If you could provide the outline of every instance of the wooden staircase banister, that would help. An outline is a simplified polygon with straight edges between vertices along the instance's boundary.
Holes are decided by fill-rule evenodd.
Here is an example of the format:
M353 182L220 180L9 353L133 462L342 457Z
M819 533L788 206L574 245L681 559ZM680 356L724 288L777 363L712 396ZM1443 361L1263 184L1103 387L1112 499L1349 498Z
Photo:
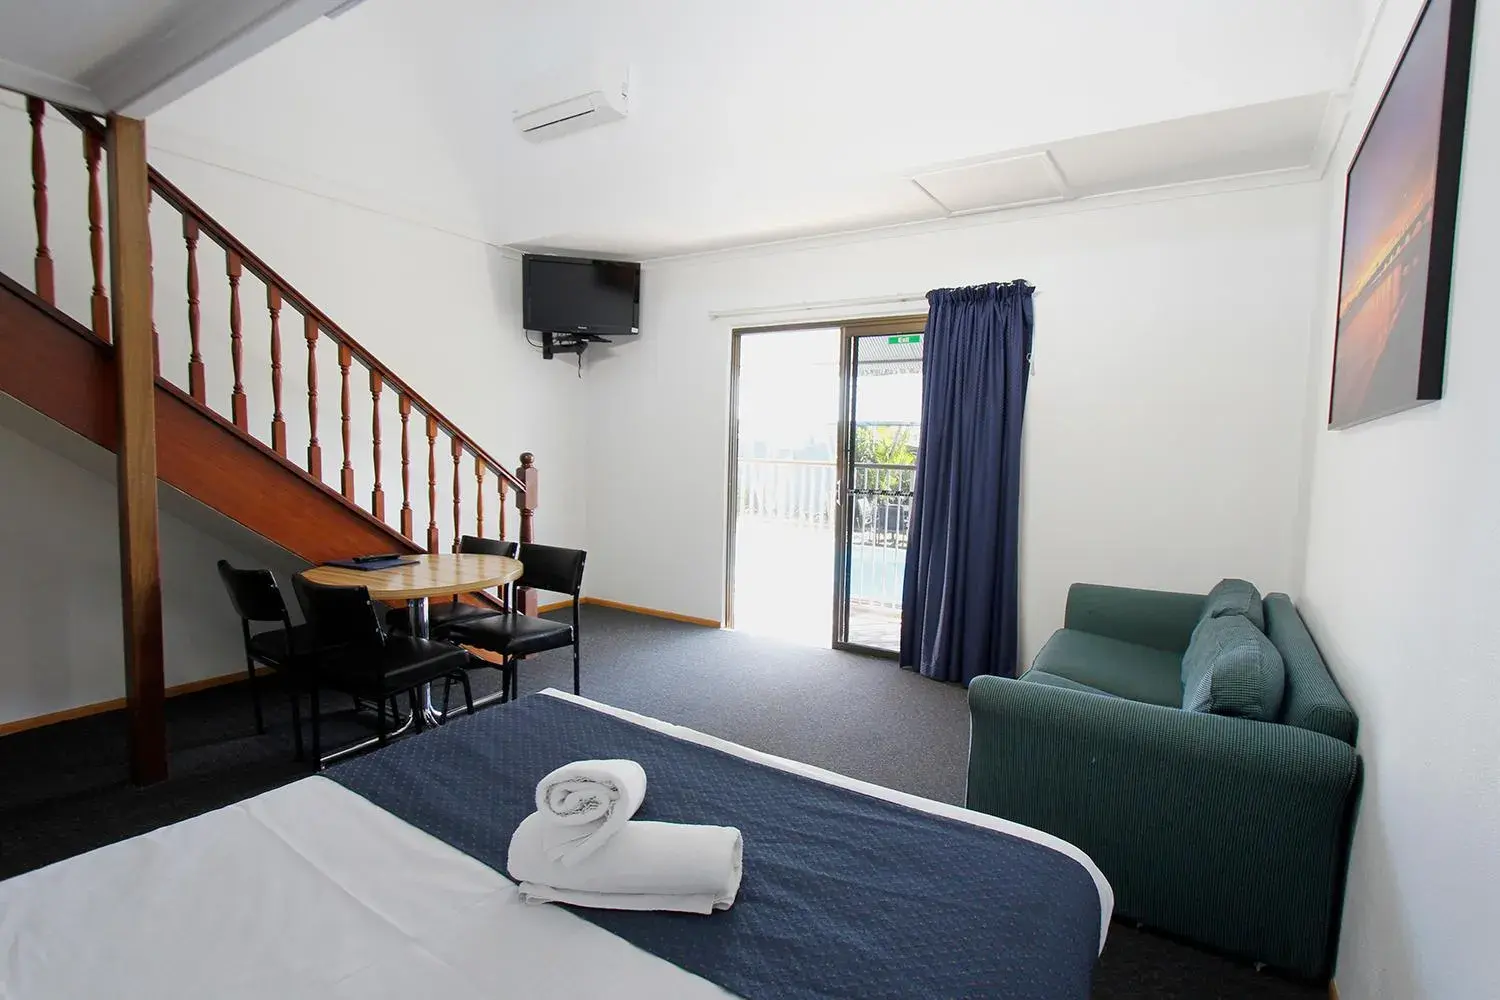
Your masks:
M385 386L392 388L415 408L434 418L442 430L460 442L465 450L488 466L517 492L519 502L526 489L525 482L475 441L313 303L159 171L151 166L149 176L152 190L195 224L195 238L206 236L235 258L242 268L249 271L270 288L276 289L284 303L325 330L334 342L343 346L368 370L378 374ZM58 105L52 105L77 127L103 137L105 125L94 115Z
M442 429L461 442L465 450L485 463L508 480L512 488L524 491L526 485L503 464L470 437L396 373L377 358L313 303L166 178L153 168L150 173L153 190L180 212L196 221L200 234L207 236L227 251L236 255L243 267L268 286L278 289L284 302L296 311L312 319L338 343L347 347L352 355L368 370L378 374L384 385L410 401L413 407L435 418Z
M506 495L513 492L522 543L534 542L538 474L529 451L513 471L500 462L146 161L143 123L116 117L107 125L91 114L52 104L81 133L83 186L49 185L49 176L68 161L48 165L47 102L28 95L25 106L36 245L31 264L34 291L0 273L0 390L93 442L121 454L121 512L126 510L127 467L131 501L139 513L126 538L122 520L122 562L139 569L135 593L160 594L156 565L131 554L155 549L156 482L164 483L310 562L393 549L437 552L447 548L438 526L437 437L444 436L453 463L452 524L454 550L469 523L480 536L486 532L485 490L495 490L497 537L506 537ZM153 199L179 213L185 268L186 339L181 346L182 384L162 369L163 348L154 310L150 212ZM127 670L133 731L153 741L136 776L153 780L165 772L165 727L156 706L164 690L158 649L155 671ZM324 481L319 419L318 352L338 355L342 456L337 487ZM76 275L58 267L52 252L53 194L63 190L85 190L81 225L86 225L87 260ZM140 661L153 635L159 648L162 616L126 592L126 661ZM226 411L210 406L203 343L226 333L233 388ZM370 451L351 447L351 364L365 369L370 401ZM286 416L302 408L284 396L300 373L305 348L307 433L306 464L291 455ZM420 489L420 444L425 432L428 455L428 523L425 540L416 537L410 433L416 430ZM386 520L387 458L397 449L381 407L398 413L401 498L397 525ZM373 483L368 508L358 501L351 452L370 456ZM227 316L205 317L204 283L227 280ZM85 318L71 316L57 306L59 285L86 290ZM241 288L245 271L265 286L264 318L247 328L246 308L259 312L253 288ZM244 348L268 320L269 371L257 371L266 357ZM106 269L103 191L108 181L110 254ZM203 236L225 256L221 264L199 254ZM517 595L523 609L535 612L536 593L521 587ZM463 482L473 485L474 510L464 510ZM499 607L489 594L472 594L463 600ZM270 410L258 412L268 375ZM473 458L472 478L462 476L465 452ZM251 431L268 416L265 437Z

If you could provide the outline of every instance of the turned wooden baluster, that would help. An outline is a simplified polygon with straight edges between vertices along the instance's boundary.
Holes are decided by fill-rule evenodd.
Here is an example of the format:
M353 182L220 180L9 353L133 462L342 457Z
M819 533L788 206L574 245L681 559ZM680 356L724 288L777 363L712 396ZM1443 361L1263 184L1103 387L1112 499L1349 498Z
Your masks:
M497 538L503 540L506 536L506 502L508 487L508 480L497 469L498 497L497 517L498 521Z
M453 552L458 553L460 546L461 530L460 506L461 502L461 477L460 466L463 449L461 441L455 434L452 438L451 454L453 463L453 515L454 537L452 548Z
M248 432L247 400L242 381L243 350L242 341L242 323L239 288L242 272L242 260L236 252L226 250L226 272L230 286L230 323L233 384L231 399L232 421L237 428Z
M435 444L437 433L437 423L435 418L429 414L426 419L426 434L428 442L428 486L430 519L427 534L427 552L436 553L439 543L438 529L436 519L436 504L437 500Z
M190 340L189 381L189 394L198 403L206 403L204 363L200 351L200 295L198 265L196 253L199 237L198 222L189 216L183 215L183 233L187 254L186 282L188 301L188 317Z
M410 399L403 394L398 398L398 407L401 423L401 446L402 504L400 514L400 529L405 537L409 539L413 538L413 517L410 502L410 465L408 427L411 405Z
M476 486L476 536L484 537L484 464L477 454L474 459Z
M48 208L46 163L43 139L43 122L46 104L41 98L27 97L26 104L31 130L31 163L33 183L33 202L37 240L34 269L37 295L49 304L55 303L53 262L48 244Z
M273 450L282 457L286 457L286 429L282 409L282 364L279 319L282 302L281 291L273 285L267 284L267 306L270 319L270 345L272 374L273 414L271 432Z
M321 449L318 437L318 384L316 358L316 347L319 330L317 322L312 316L308 315L304 317L304 333L308 352L307 373L310 440L307 453L308 471L316 479L321 482Z
M148 287L148 306L151 316L150 326L151 330L153 375L158 378L161 374L161 356L159 332L154 316L154 244L150 239L149 218L155 195L148 186L147 195L147 239L145 244L147 263Z
M107 342L111 339L110 328L110 309L105 287L106 280L104 258L103 210L99 174L102 146L99 136L91 130L84 130L82 134L84 154L88 173L88 220L90 236L90 252L93 275L91 302L92 327L96 336Z
M350 432L350 408L351 404L349 374L351 362L351 351L346 345L340 344L338 348L338 363L341 370L341 425L343 456L343 463L341 471L341 493L347 500L354 501L354 473L350 456L351 437Z
M369 383L372 400L372 427L374 474L374 483L371 498L371 511L378 520L384 521L384 495L381 474L382 460L381 451L380 398L383 386L382 378L376 370L370 369Z

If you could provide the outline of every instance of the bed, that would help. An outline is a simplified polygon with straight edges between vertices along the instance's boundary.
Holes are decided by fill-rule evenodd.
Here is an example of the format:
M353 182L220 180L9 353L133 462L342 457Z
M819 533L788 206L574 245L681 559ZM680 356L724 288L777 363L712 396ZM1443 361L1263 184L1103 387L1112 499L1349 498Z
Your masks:
M251 799L0 883L0 997L36 1000L98 996L125 998L520 997L719 998L1000 996L1025 1000L1086 1000L1114 901L1108 883L1082 851L1049 835L1005 820L855 780L562 692L549 691L473 716ZM504 845L528 806L536 779L567 758L629 755L644 762L651 782L639 818L738 824L745 834L745 876L734 908L709 917L574 910L523 903L504 872Z

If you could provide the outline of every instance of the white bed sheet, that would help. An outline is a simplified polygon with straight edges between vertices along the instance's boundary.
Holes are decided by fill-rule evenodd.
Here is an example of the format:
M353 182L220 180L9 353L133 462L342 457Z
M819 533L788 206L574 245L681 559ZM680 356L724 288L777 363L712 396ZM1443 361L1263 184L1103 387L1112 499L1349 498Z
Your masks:
M269 998L408 998L412 996L565 998L588 996L722 1000L730 994L560 908L524 904L507 878L325 778L310 777L234 805L0 883L0 1000ZM1101 893L1101 949L1114 899L1108 883L1082 851L1049 835L993 817L855 780L562 692L547 693L701 744L846 788L1042 843L1076 859L1092 876Z

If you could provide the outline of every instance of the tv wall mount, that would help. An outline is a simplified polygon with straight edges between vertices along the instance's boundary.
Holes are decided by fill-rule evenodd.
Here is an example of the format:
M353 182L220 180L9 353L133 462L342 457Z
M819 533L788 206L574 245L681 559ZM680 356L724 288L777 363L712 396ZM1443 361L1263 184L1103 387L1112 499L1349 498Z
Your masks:
M542 351L544 360L550 360L560 354L575 354L581 356L591 342L612 343L610 339L602 336L587 334L542 332Z

